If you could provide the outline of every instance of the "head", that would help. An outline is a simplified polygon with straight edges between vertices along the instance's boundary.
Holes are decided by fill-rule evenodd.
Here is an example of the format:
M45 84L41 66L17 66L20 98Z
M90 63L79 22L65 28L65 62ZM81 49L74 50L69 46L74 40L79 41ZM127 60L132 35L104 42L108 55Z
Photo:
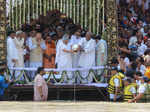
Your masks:
M149 14L146 18L146 22L149 24L150 23L150 19Z
M19 38L23 37L22 36L22 33L24 32L21 31L17 31L16 33L16 37Z
M46 42L51 43L51 39L52 40L49 34L48 36L47 34L46 38Z
M87 32L86 35L86 40L90 40L92 36L92 33L91 32Z
M140 72L135 72L134 74L134 78L135 80L139 80L139 79L142 75L142 73Z
M136 31L136 35L137 37L141 37L142 35L141 31L137 30Z
M100 39L101 41L101 36L99 35L98 34L95 38L95 39L97 43Z
M147 83L149 80L147 77L143 76L139 78L142 84Z
M64 29L60 26L59 25L56 29L56 32L59 38L63 38L62 37L64 34Z
M131 64L131 68L134 70L136 70L137 66L137 63L136 62L132 62Z
M41 41L42 37L42 34L39 32L37 32L35 37L36 37L37 42L38 41Z
M68 44L69 40L69 35L67 34L65 34L62 39L64 44Z
M26 32L22 32L21 38L22 38L26 39L27 37L27 33Z
M75 35L78 37L82 36L81 35L81 29L77 29L75 32Z
M111 66L116 67L117 67L119 63L117 58L115 57L113 57L111 61Z
M45 72L43 67L39 67L37 70L37 74L39 74L43 76L45 73Z
M132 83L132 79L130 78L126 78L128 79L124 80L124 86L127 86Z
M50 32L49 35L50 36L52 40L57 40L57 33L55 32Z
M33 29L30 33L31 38L32 37L35 37L36 35L36 31L34 30Z
M15 38L16 37L16 33L14 31L10 31L9 33L8 31L8 36L12 37L10 38Z
M138 24L141 29L143 26L143 21L139 20Z
M138 44L141 44L143 40L142 37L139 37L138 40Z
M118 73L118 71L117 67L112 67L111 71L111 75L114 75Z

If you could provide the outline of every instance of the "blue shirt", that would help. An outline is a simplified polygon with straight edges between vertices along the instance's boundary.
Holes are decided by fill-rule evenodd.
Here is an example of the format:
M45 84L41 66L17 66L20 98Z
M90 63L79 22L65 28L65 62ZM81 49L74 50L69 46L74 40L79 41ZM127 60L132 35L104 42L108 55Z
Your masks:
M7 82L6 84L5 81L4 76L1 76L0 74L0 96L3 96L4 94L5 87L6 89L8 86Z

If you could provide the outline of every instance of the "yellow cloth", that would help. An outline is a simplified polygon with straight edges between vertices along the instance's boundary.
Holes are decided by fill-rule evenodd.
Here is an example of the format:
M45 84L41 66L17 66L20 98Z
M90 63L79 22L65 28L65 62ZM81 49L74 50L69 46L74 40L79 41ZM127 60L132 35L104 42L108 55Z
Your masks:
M124 88L124 101L129 101L127 100L133 99L133 95L131 91L129 90L133 87L135 87L135 85L131 84L127 86Z
M146 69L145 76L150 79L150 67L147 67Z
M121 92L123 85L122 77L121 76L123 75L119 75L123 73L117 73L116 75L112 76L109 82L109 85L107 89L109 93L114 94L115 92L115 86L114 79L117 79L115 78L119 79L119 80L120 84L119 82L120 86L119 87ZM120 95L120 92L119 93Z
M40 47L40 46L37 45L37 43L36 38L32 38L32 42L35 46L36 45L38 46L34 49L30 51L30 61L33 62L42 62L43 60L43 51ZM43 41L42 39L41 43Z

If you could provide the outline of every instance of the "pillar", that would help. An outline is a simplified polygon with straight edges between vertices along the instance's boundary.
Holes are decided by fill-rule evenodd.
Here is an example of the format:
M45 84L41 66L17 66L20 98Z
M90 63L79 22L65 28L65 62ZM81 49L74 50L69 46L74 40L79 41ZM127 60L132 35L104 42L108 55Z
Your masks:
M108 48L108 56L109 62L112 58L113 57L117 57L118 51L117 47L118 45L118 22L117 11L117 7L116 0L107 0L106 5L106 9L105 14L106 12L106 23L107 29L106 27L107 32L107 36Z
M0 0L0 68L4 67L4 65L6 62L6 37L5 39L6 35L6 0Z

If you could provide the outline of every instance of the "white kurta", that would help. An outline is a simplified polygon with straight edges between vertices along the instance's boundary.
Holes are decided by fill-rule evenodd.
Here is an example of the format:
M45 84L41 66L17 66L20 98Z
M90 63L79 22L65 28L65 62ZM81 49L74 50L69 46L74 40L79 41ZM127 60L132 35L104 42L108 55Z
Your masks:
M62 42L61 42L58 48L58 51L57 51L59 59L58 57L58 68L61 68L59 69L64 68L72 68L72 60L71 53L67 53L63 51L64 49L69 50L71 50L71 45L69 44L67 45Z
M67 53L63 51L64 49L67 50L71 50L71 45L68 43L67 45L62 42L64 41L61 41L58 46L57 50L57 54L58 58L57 57L58 61L57 59L58 63L57 61L58 67L58 69L67 69L72 68L72 58L71 53ZM66 75L64 79L65 84L66 82L73 83L73 76L72 72L67 72L67 75L69 79L68 81Z
M73 53L72 56L72 60L73 62L72 61L73 67L74 68L78 68L79 59L80 53L81 52L76 52L78 53ZM81 41L81 37L77 37L76 35L72 35L71 38L70 42L72 46L75 45L79 45L80 41Z
M16 67L24 67L24 39L22 38L23 39L16 38L15 37L14 42L16 46L16 48L18 52L18 57L19 57L18 61L16 65Z
M14 59L18 61L19 57L18 56L18 52L16 48L15 44L12 38L10 37L8 37L7 40L7 66L10 67L14 67L15 65L15 63L11 61Z
M88 41L87 42L86 38L82 38L79 44L84 50L86 52L81 52L80 58L79 61L79 66L82 67L86 68L89 67L95 66L95 50L96 44L95 40L91 39Z
M101 41L100 39L96 46L96 66L105 66L107 63L107 44L105 40L101 39ZM101 70L97 70L97 75L99 75L101 79L101 82L105 81L104 80L103 74L104 70L105 69L99 69Z
M55 64L58 64L59 60L59 55L58 57L59 53L59 48L62 42L62 39L58 40L58 41L56 45L56 55L55 60Z
M102 39L97 43L96 48L96 65L98 66L102 66L106 65L107 61L107 44L105 40ZM103 60L102 61L102 59L103 59Z
M88 41L87 42L86 38L82 38L80 42L80 46L84 49L84 52L81 52L80 58L79 61L79 66L83 68L88 68L94 66L95 66L95 50L96 44L95 40L91 39ZM86 71L82 71L81 74L83 79L80 81L83 83L91 83L93 80L92 76L90 74L88 78L87 75L88 77L88 70L84 70Z

